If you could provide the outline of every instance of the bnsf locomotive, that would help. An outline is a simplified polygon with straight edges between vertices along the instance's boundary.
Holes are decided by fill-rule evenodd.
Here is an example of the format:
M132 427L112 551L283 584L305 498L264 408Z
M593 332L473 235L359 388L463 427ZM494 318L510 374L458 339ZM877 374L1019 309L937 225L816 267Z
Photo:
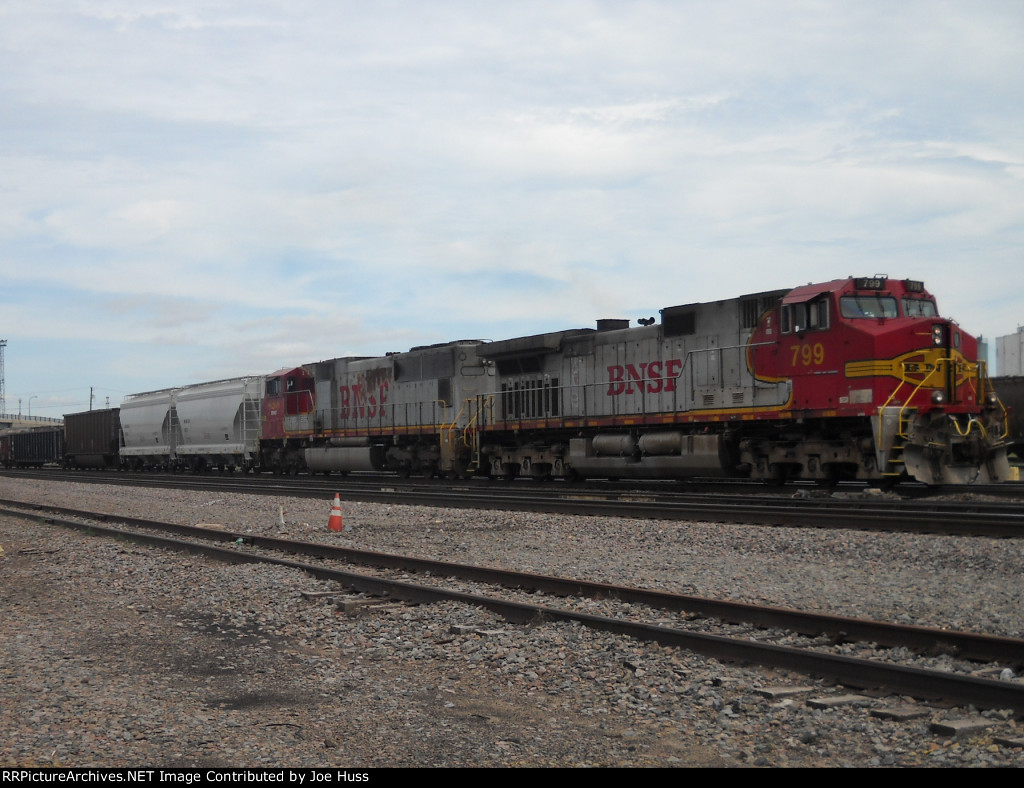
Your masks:
M573 329L494 342L460 341L377 357L347 357L281 370L269 375L130 396L121 406L121 462L133 466L229 466L280 472L390 470L403 474L553 478L662 478L730 474L777 482L789 479L895 481L908 477L932 484L966 484L1007 480L1010 472L1006 454L1006 413L988 380L975 338L941 315L922 282L875 277L842 280L662 309L660 320L601 320L595 329Z

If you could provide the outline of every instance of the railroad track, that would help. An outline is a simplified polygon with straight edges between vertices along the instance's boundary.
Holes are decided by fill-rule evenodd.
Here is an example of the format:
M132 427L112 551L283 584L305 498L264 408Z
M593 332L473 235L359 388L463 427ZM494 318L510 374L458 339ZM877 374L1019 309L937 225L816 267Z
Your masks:
M1024 537L1024 508L1017 502L882 497L865 494L861 488L840 498L808 487L797 487L789 495L697 493L658 489L580 488L563 485L463 483L453 484L409 484L372 477L365 481L353 476L342 481L312 477L283 479L236 476L195 476L140 474L65 473L55 472L18 472L22 478L42 478L51 480L281 496L326 498L341 490L346 499L381 503L602 516L824 528L1016 538Z
M452 600L492 610L512 622L563 621L685 649L725 661L741 661L828 677L846 686L987 708L1009 709L1024 716L1024 684L976 675L978 667L966 659L998 664L984 669L995 674L1010 667L1018 672L1024 663L1024 640L816 614L453 563L429 560L215 529L22 504L1 513L99 533L144 544L181 550L234 563L264 562L295 568L359 593L416 603ZM878 645L956 657L956 672L923 668L878 657ZM384 570L375 575L343 569L326 562L371 566ZM469 583L507 589L501 597L481 593ZM792 640L793 632L806 635L801 646L776 644L772 639ZM388 574L414 572L424 580L416 584ZM559 604L537 604L537 592L559 597ZM872 658L845 654L853 643ZM729 624L709 622L711 617L741 628L741 635L729 634ZM629 619L620 609L624 607L631 611ZM0 505L11 506L17 502L0 501Z

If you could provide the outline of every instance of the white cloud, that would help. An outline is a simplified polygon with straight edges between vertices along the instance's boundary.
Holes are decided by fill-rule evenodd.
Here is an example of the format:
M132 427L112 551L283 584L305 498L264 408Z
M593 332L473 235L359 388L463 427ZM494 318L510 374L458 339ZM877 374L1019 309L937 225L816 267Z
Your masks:
M1014 3L834 3L576 2L479 6L463 3L160 3L13 1L0 12L0 274L8 285L0 300L8 336L52 340L56 359L65 339L116 343L133 360L142 346L162 349L152 373L164 382L182 358L194 374L275 366L346 353L379 352L460 335L492 338L593 323L594 319L827 278L880 271L923 278L969 331L1010 332L1020 320L1024 151L1020 140L1024 22ZM64 300L57 319L43 317L55 292Z

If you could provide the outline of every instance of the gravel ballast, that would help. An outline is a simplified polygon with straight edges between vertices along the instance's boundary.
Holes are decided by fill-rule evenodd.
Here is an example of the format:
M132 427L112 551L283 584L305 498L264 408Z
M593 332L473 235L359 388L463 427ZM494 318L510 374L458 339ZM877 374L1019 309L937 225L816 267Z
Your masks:
M230 566L5 516L0 519L0 766L696 766L1024 765L1023 749L996 742L1022 734L1008 712L985 711L986 728L957 739L930 732L930 723L978 714L972 710L932 708L909 723L878 719L869 712L894 700L866 700L835 709L811 709L806 699L847 693L807 677L745 667L567 625L514 626L482 610L454 604L372 606L353 618L307 592L333 588L294 570L254 565ZM331 501L50 482L0 477L0 497L173 522L215 524L239 531L327 541L368 549L892 621L1023 636L1019 541L495 512L344 502L345 534L326 531ZM768 698L758 691L778 686L807 687L811 691L788 698Z

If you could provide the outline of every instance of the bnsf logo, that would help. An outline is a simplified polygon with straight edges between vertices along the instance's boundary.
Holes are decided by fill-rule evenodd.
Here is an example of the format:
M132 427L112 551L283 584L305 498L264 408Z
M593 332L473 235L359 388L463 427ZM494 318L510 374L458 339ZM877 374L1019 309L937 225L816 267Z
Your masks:
M643 392L654 394L664 392L672 392L676 390L676 379L683 367L683 361L679 359L672 359L664 362L658 361L647 363L608 366L609 386L606 395L613 396Z
M368 393L366 384L358 383L350 386L346 385L340 387L339 410L340 419L359 418L373 418L384 415L384 410L390 385L388 381L384 381L379 384L375 394Z

